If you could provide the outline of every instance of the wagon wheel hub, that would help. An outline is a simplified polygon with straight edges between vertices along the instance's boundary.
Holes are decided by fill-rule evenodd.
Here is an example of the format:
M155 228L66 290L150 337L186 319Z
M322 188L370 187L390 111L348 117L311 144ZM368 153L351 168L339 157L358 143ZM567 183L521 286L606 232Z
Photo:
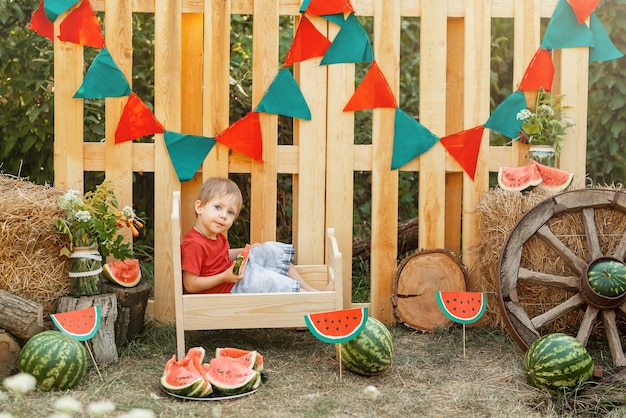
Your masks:
M580 278L580 295L586 304L600 310L606 310L618 308L619 306L623 304L626 297L626 292L623 292L617 296L609 296L603 295L595 291L591 286L589 279L589 271L596 263L608 260L610 260L622 263L622 261L614 257L603 256L596 259L589 263Z

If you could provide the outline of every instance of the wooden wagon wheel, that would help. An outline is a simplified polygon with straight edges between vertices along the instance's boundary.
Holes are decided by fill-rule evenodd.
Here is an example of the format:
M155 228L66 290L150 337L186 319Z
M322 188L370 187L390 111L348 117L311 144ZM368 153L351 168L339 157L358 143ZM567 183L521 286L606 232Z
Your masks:
M620 224L616 233L622 235L610 251L602 247L595 214L600 210L626 212L626 193L608 189L581 189L558 194L540 203L521 217L509 234L501 251L498 266L498 296L506 326L513 337L524 350L545 332L546 326L578 309L584 311L575 337L586 346L598 316L602 319L614 367L626 367L626 358L620 342L620 334L615 315L626 315L626 293L610 299L592 291L588 284L587 270L595 261L609 257L623 263L626 255L626 224ZM537 237L553 250L559 260L571 274L557 275L521 267L523 246L533 237ZM529 315L518 292L525 286L538 286L549 291L562 288L556 292L564 298L545 311ZM581 233L585 251L575 251L553 232L551 225L556 225L564 212L579 216L585 231Z

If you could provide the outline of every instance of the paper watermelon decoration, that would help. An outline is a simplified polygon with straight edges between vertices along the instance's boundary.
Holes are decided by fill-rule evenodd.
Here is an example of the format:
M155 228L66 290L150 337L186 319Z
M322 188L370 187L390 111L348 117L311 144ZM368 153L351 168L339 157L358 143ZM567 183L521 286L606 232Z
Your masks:
M98 330L101 318L100 311L100 306L96 305L83 309L60 313L50 314L52 320L56 327L62 332L78 341L84 341L92 338Z
M483 293L479 292L445 291L437 291L436 294L437 301L442 312L452 321L463 324L468 324L478 321L482 316L486 308L486 300Z
M366 307L348 309L309 314L305 315L305 321L310 332L322 341L329 343L337 344L350 341L360 334L366 325L368 316L368 308Z

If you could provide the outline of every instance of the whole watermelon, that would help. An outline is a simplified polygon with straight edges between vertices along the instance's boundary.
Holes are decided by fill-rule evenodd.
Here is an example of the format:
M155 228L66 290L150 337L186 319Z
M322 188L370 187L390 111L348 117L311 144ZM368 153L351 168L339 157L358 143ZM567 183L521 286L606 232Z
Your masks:
M598 294L608 297L616 297L626 292L626 266L618 260L604 259L593 263L588 270L587 275L590 287Z
M368 317L365 327L362 332L353 339L345 343L339 344L341 352L341 362L346 369L354 373L365 376L370 376L377 375L385 371L392 364L393 350L392 337L386 326L376 319L372 317Z
M561 333L553 333L541 337L531 344L524 356L524 369L529 383L536 387L545 389L552 394L556 394L559 389L570 389L592 378L594 368L592 358L582 344L574 337Z
M42 391L63 390L74 388L80 382L86 373L88 364L86 350L81 343L58 331L44 331L30 338L20 352L18 363L19 372L32 374L37 379L37 388Z

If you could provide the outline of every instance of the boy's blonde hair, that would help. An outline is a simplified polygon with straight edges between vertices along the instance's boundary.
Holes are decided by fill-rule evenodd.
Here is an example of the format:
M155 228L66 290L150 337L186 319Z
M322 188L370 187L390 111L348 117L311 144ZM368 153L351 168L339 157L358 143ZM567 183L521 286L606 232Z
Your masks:
M203 182L198 195L198 200L204 205L213 198L231 195L235 197L235 202L237 206L237 212L236 216L238 216L243 202L241 191L237 184L228 178L220 177L211 177Z

